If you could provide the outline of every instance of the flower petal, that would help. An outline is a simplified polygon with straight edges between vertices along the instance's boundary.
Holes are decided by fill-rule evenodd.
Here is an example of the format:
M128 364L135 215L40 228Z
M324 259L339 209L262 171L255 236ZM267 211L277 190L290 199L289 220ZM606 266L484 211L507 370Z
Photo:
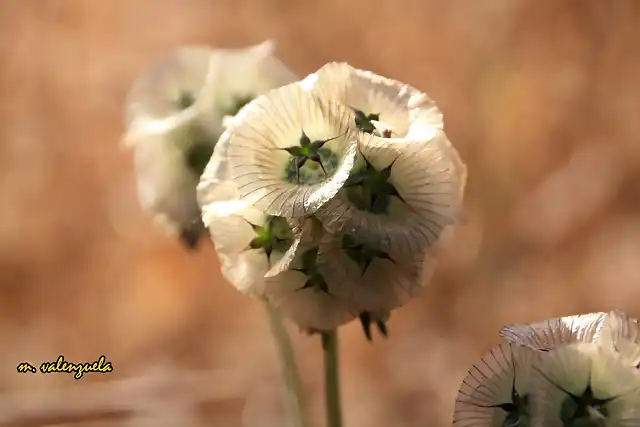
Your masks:
M370 135L362 139L359 145L362 156L352 175L368 169L380 173L386 169L390 171L387 184L380 185L380 189L376 190L366 184L366 180L359 184L355 181L348 182L336 197L320 208L316 214L328 230L334 233L353 233L360 239L380 244L384 248L405 253L420 252L436 243L445 227L455 224L462 210L463 179L458 168L457 157L452 157L443 145L446 141L446 135L440 131L437 138L427 142L412 142L398 145L393 139L385 139ZM369 164L364 169L364 158Z
M346 63L334 63L327 64L305 79L301 84L307 88L312 88L328 99L336 100L362 112L366 116L373 115L379 117L375 120L386 124L386 128L391 131L394 137L405 137L413 124L420 124L442 129L442 114L431 99L414 88L399 81L383 77L369 71L357 69Z
M209 72L201 99L203 104L215 106L216 112L221 121L224 116L234 116L243 105L249 101L278 87L289 84L298 80L297 76L275 56L276 43L270 39L258 44L239 49L217 49L212 52Z
M305 91L296 83L275 90L257 99L246 108L246 116L233 127L229 143L228 156L231 166L231 177L238 187L241 197L257 208L271 215L283 216L290 219L306 216L314 212L337 193L347 179L354 162L356 153L354 130L348 126L353 116L345 107L335 103L325 103L312 93ZM321 148L315 150L324 156L320 163L305 158L302 166L295 162L303 158L287 152L287 148L300 147L303 134L312 142L320 144ZM296 182L302 174L307 181Z
M215 194L218 200L208 204L204 204L202 208L202 218L210 233L221 264L221 270L225 278L240 291L246 294L260 295L265 274L282 258L293 242L293 236L289 234L291 230L284 230L284 240L258 240L263 236L273 219L248 205L246 201L231 197L226 201L219 201L224 193L230 196L237 193L232 183L228 181L217 187ZM279 227L286 226L286 222L281 218Z
M477 362L469 371L461 386L456 400L453 425L461 427L487 427L513 425L528 425L525 414L521 420L522 424L515 424L518 419L518 413L509 414L508 407L499 405L509 404L520 405L519 408L526 411L528 407L527 397L530 391L530 386L529 382L535 353L530 349L509 344L502 344L494 347ZM507 417L511 417L512 424L506 424ZM514 400L514 390L516 394Z
M199 236L206 232L200 218L200 212L196 196L196 187L199 176L196 163L191 161L191 153L207 152L212 149L215 140L201 128L196 120L184 122L161 133L143 132L129 134L134 148L134 163L137 179L139 196L142 207L156 216L169 232L179 234L189 241L189 245L195 244Z
M126 104L126 120L127 128L131 128L137 120L142 120L146 122L157 120L162 121L190 108L199 96L205 84L209 71L212 49L202 46L185 46L179 48L158 60L147 72L142 74L134 83L127 97Z
M503 327L499 333L500 337L509 342L529 347L536 350L549 350L564 345L580 342L594 342L599 339L603 326L606 313L601 312L587 314L563 317L550 319L543 322L528 324L514 324Z

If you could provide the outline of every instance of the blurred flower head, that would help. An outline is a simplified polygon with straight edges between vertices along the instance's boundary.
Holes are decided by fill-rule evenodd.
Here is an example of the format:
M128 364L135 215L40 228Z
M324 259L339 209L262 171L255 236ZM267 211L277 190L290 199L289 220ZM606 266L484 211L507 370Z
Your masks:
M206 230L201 219L200 209L196 197L196 186L203 171L223 130L223 117L234 114L250 99L273 88L295 80L295 76L273 55L274 44L268 41L248 48L232 50L220 50L197 46L182 47L161 59L137 79L127 97L124 144L133 149L140 199L143 207L154 214L155 218L164 225L169 232L177 234L189 247L194 247Z

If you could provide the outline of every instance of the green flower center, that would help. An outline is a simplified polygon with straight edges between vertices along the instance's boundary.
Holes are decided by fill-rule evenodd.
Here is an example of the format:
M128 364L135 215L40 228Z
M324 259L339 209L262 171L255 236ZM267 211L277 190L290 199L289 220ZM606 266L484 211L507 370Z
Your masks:
M395 161L382 170L378 170L362 155L366 165L355 171L350 177L345 185L346 193L349 200L357 209L377 214L387 214L389 208L391 197L397 197L400 201L405 202L393 184L389 181L391 174L391 170Z
M232 102L229 107L222 111L223 116L227 115L230 116L235 116L243 107L254 99L254 97L249 95L244 96L236 97Z
M338 156L331 150L324 146L326 143L339 137L338 136L324 140L317 140L311 141L309 137L302 131L302 135L299 140L299 145L287 147L283 149L289 153L291 157L286 167L285 174L286 181L292 183L310 185L316 184L325 180L338 169Z
M530 425L528 396L526 395L521 397L515 390L512 393L512 402L498 405L495 406L501 409L507 414L505 419L503 422L502 427L527 427Z
M354 109L355 113L355 123L357 128L364 132L372 134L376 131L376 128L372 121L380 121L380 114L370 114L366 115L365 113L358 109Z
M264 226L260 226L249 223L256 235L251 241L247 249L260 250L264 252L270 265L271 263L271 256L274 251L284 253L291 246L293 238L292 231L285 218L274 216L268 216Z
M315 289L330 295L327 283L323 276L319 271L317 265L317 261L318 247L314 247L304 252L301 257L302 264L302 268L291 269L302 273L307 277L305 284L301 287L297 289L299 291L305 289Z
M201 176L206 166L210 160L213 153L214 148L211 143L203 142L196 142L190 146L186 153L186 162L189 168L196 176Z
M363 276L374 259L384 259L393 262L395 261L385 252L371 246L357 242L353 236L349 235L344 235L342 238L342 248L350 259L354 261L361 268L361 276Z
M179 110L183 110L188 108L195 103L195 99L193 95L189 92L185 91L183 91L179 94L178 98L175 102L176 106Z
M560 411L560 418L565 427L601 427L609 414L607 404L616 398L600 399L594 398L590 383L581 396L577 396L567 392L568 396L563 402Z

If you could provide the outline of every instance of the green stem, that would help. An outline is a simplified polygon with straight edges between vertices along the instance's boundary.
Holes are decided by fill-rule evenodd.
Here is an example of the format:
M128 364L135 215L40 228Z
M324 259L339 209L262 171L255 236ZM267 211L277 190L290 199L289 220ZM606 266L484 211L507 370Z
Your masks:
M337 330L321 333L324 360L325 384L326 423L327 427L342 427L342 419L340 403L339 369L338 356L338 339Z
M281 373L285 387L285 402L290 419L292 427L303 427L307 426L304 415L301 387L301 382L293 350L289 336L285 328L281 317L271 304L266 301L264 303L266 308L270 324L273 340L279 356L280 367Z

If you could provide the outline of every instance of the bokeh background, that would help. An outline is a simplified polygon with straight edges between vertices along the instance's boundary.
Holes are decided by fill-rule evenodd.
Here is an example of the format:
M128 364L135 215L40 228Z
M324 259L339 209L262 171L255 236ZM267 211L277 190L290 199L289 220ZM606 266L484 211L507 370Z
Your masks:
M278 366L261 305L237 292L222 280L211 244L192 254L157 229L138 206L130 155L117 147L123 128L122 101L134 78L158 57L185 43L237 48L273 37L279 57L302 76L335 59L409 83L429 93L444 111L446 131L469 167L465 225L460 227L424 295L392 315L389 339L366 342L357 323L340 330L344 409L347 427L450 426L455 393L470 364L498 341L497 331L502 324L618 308L640 317L640 64L640 2L632 0L395 0L320 0L0 0L0 426L157 426L284 427ZM323 419L319 338L301 335L292 327L311 418L320 426ZM61 353L70 361L94 360L103 353L116 369L111 375L88 374L78 382L66 374L18 375L17 362L53 360Z

